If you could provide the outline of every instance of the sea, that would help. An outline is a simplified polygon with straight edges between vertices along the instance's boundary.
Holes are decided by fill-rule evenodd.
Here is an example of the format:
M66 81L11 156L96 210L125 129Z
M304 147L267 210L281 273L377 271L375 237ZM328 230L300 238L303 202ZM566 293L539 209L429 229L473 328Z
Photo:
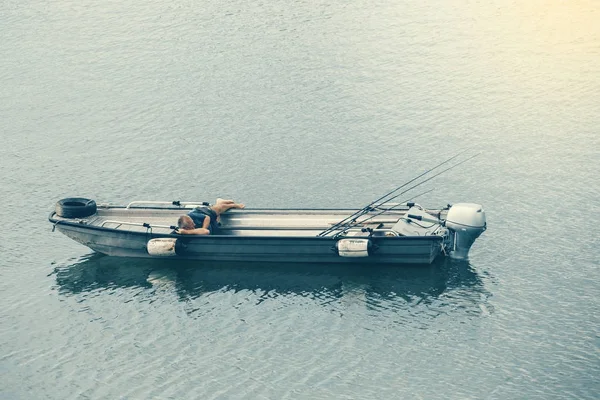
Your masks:
M155 1L3 0L0 11L0 399L600 399L600 2L593 0L430 0ZM408 192L423 207L435 208L463 202L482 204L489 228L473 245L468 261L439 260L428 266L183 262L102 256L54 231L47 218L60 198L85 197L100 203L125 204L131 201L213 201L218 197L235 199L250 208L360 208L461 151L472 159Z

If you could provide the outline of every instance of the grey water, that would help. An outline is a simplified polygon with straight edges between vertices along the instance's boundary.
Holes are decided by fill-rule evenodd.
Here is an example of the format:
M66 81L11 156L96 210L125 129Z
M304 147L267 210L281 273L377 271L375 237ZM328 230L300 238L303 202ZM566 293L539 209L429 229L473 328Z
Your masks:
M278 1L89 1L5 0L0 5L0 222L0 399L600 399L599 169L600 155L600 3L594 0L554 1ZM394 267L237 263L184 263L104 257L52 230L46 218L60 198L78 196L119 204L135 200L213 201L217 197L230 197L252 207L360 207L467 147L476 158L418 188L433 191L417 200L427 208L468 201L484 205L490 228L477 240L466 263L443 260L424 267Z

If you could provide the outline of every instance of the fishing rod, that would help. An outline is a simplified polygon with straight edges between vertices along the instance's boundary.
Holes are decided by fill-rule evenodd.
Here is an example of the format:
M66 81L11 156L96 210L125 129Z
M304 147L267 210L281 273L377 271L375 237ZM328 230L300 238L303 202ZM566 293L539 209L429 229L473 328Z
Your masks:
M432 188L417 195L406 199L396 204L391 207L381 210L381 212L377 214L365 219L361 221L352 221L345 225L338 228L340 231L333 237L338 237L349 229L363 224L368 221L384 213L392 210L401 205L407 205L408 200L413 200L423 195L433 191L436 188ZM361 216L357 217L358 218Z
M436 189L434 188L427 190L418 194L419 195L412 196L396 204L395 204L389 208L382 209L381 211L386 212L391 210L401 205L405 205L409 200L413 200L419 197L428 193L429 193ZM378 208L387 203L384 203L376 207L377 210L381 210Z
M469 150L470 149L465 149L454 156L440 163L434 167L424 172L418 176L412 179L393 190L382 196L376 200L372 202L363 208L359 210L318 234L317 237L324 236L337 229L342 225L348 221L356 218L362 215L366 212L368 212L368 209L378 202L389 196L418 179L447 163ZM392 200L389 199L385 201Z
M423 195L433 191L436 188L432 188L419 194L406 199L392 207L384 209L383 212L386 212L392 210L392 209L401 205L405 205L409 200L413 200ZM363 223L366 221L372 219L370 218L359 222L360 221L349 221L348 223L344 224L337 229L343 229L342 232L348 229ZM384 203L375 208L375 209L379 209ZM363 215L359 215L361 216L357 216L357 219L358 218Z
M440 175L447 171L452 169L476 157L482 153L478 153L462 161L447 168L427 179L407 189L393 197L387 200L390 201L401 195L419 186ZM360 222L362 224L384 213L394 209L404 203L399 203L374 215ZM352 228L352 225L348 226ZM356 222L353 223L356 225Z

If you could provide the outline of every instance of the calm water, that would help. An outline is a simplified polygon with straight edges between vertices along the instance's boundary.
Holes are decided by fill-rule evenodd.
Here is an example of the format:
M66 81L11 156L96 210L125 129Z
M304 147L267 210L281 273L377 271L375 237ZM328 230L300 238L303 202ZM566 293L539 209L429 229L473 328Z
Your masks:
M2 238L0 242L0 399L237 399L595 399L600 397L600 258L598 249L600 142L600 3L591 0L457 1L256 2L228 1L4 1L0 6L0 170ZM103 257L51 230L46 218L60 197L83 196L102 202L124 203L133 200L211 200L228 196L254 207L360 207L467 146L482 155L422 187L436 189L419 201L431 207L464 201L484 204L490 229L475 243L469 263L441 262L428 267L389 268L298 265L174 263Z

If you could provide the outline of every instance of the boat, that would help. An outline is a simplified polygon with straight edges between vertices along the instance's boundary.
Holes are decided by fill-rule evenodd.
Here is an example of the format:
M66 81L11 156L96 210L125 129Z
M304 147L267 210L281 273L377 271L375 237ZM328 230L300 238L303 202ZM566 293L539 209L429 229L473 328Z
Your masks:
M474 242L487 228L486 216L482 206L474 203L461 203L430 209L415 203L414 199L432 190L415 195L404 201L394 202L398 197L475 157L470 157L428 177L432 172L463 154L465 150L415 177L360 209L300 209L248 208L228 210L220 215L220 225L211 235L182 235L175 224L178 218L199 207L211 207L207 201L133 201L126 205L97 204L95 200L80 197L66 198L58 201L48 219L54 227L67 236L97 252L113 256L186 259L210 261L332 263L417 264L429 264L440 257L448 256L457 259L467 259L469 251Z
M210 206L208 202L192 201L133 201L125 205L98 204L92 199L75 197L59 200L48 217L51 224L63 234L97 252L112 256L185 259L211 261L238 261L328 263L425 264L429 264L439 257L447 256L458 259L466 259L474 240L487 229L485 212L480 204L460 203L434 209L428 209L414 202L395 203L381 202L362 209L292 209L256 208L232 209L222 214L218 233L209 235L180 235L175 225L179 217L198 207Z

